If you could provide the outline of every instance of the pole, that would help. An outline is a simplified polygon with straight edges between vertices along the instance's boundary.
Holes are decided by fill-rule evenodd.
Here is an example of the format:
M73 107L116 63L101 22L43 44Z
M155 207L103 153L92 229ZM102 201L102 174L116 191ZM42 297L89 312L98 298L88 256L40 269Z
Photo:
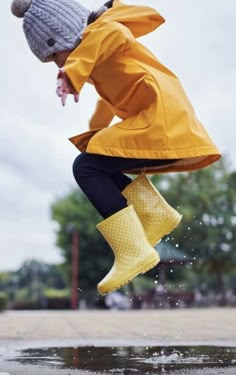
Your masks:
M71 309L77 309L78 307L78 284L79 264L79 234L77 230L75 229L72 234L72 276L71 295Z

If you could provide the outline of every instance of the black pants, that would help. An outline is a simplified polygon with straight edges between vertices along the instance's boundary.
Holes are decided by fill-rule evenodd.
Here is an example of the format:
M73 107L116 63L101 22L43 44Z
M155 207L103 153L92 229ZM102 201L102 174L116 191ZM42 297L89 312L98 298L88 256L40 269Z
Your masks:
M106 156L94 154L82 153L75 160L73 164L73 172L76 182L87 197L103 218L106 218L128 206L125 198L121 193L124 189L132 180L120 171L136 168L143 168L153 166L158 166L172 162L170 160L136 159Z

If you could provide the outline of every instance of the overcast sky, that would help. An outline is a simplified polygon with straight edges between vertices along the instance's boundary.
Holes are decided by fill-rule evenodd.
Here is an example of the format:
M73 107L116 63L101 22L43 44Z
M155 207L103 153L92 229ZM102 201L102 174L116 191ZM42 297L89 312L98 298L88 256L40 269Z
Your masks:
M16 270L25 259L34 258L48 262L61 262L60 250L55 247L55 225L50 218L50 205L59 197L64 195L76 186L71 171L71 165L77 154L76 148L68 141L68 137L86 131L89 117L95 107L96 95L92 87L86 85L81 94L79 104L73 103L72 99L68 100L67 106L63 108L55 94L57 68L52 64L42 64L30 52L22 30L22 20L16 18L10 14L10 0L1 0L0 5L0 24L1 46L0 73L0 259L0 270ZM194 106L198 116L221 151L229 156L234 169L236 166L235 127L236 111L236 0L141 0L131 1L127 3L155 6L166 19L166 23L154 32L142 40L158 57L167 66L178 75ZM103 1L80 1L88 7L95 7Z

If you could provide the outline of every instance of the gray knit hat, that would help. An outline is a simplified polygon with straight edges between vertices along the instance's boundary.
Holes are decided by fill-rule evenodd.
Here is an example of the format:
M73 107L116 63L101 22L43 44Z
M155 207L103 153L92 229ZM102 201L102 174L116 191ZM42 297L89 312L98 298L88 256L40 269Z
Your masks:
M28 43L32 51L41 61L45 61L48 56L56 52L74 49L77 45L83 31L86 26L90 11L75 0L13 0L11 8L13 14L18 17L23 18L23 29Z

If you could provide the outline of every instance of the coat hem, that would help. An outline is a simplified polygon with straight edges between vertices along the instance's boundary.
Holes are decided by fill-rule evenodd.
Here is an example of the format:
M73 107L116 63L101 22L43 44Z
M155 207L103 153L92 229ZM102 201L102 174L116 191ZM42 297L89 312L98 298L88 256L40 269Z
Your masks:
M213 155L220 155L217 149L213 146L208 146L194 147L185 149L173 150L142 150L122 148L106 147L98 145L93 144L90 141L86 150L87 153L98 154L109 156L118 157L144 159L182 159Z
M146 159L176 159L176 162L163 166L151 167L138 169L126 170L123 171L124 173L135 174L137 175L142 173L149 174L173 173L180 172L188 172L200 169L206 167L220 159L221 156L217 149L213 146L208 146L199 148L184 149L175 151L171 150L165 150L160 151L154 150L137 150L121 149L117 149L106 147L102 147L94 145L89 145L86 151L87 153L104 155L112 157L119 157L134 158L134 150L135 152L135 158Z

